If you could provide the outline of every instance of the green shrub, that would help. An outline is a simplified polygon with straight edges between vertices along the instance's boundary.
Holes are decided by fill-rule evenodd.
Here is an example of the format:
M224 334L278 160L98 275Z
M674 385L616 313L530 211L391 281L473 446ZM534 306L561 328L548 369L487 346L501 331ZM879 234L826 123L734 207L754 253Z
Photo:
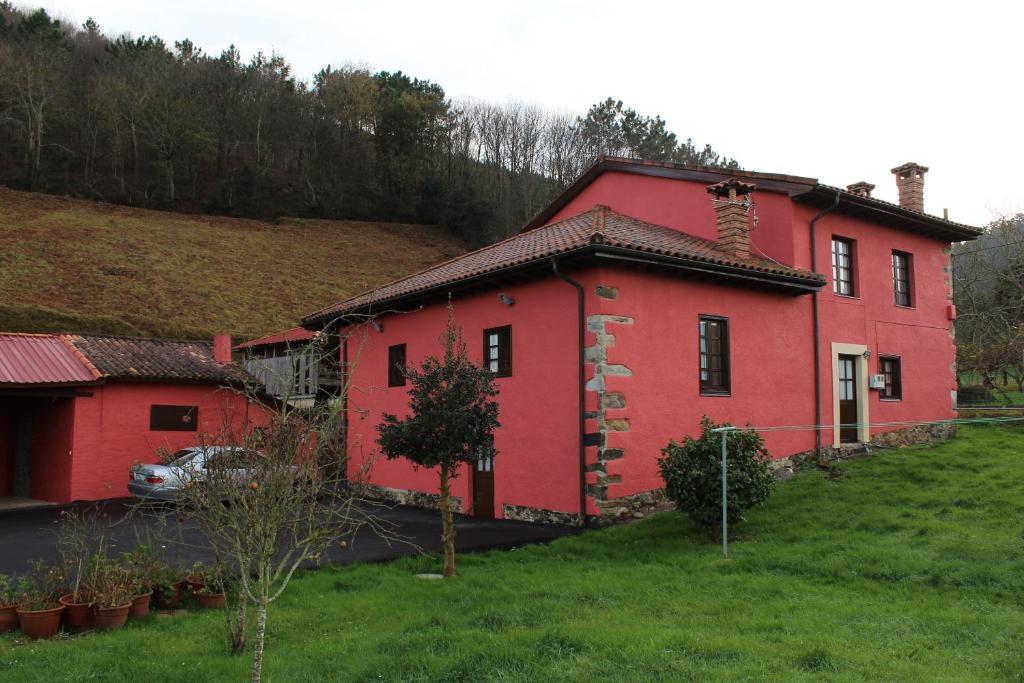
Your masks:
M721 528L721 434L710 431L729 424L713 424L706 415L701 421L701 435L697 438L685 437L682 443L672 442L662 451L663 455L659 460L660 471L669 498L674 501L678 510L685 513L698 525L712 532ZM730 525L742 521L744 512L767 499L774 488L775 479L769 467L770 457L760 436L752 430L729 431L727 443L727 506Z

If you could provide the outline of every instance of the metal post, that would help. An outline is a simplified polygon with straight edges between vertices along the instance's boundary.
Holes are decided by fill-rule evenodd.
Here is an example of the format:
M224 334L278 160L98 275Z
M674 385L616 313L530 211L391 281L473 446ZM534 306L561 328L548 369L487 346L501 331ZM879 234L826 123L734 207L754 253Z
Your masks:
M728 526L727 503L727 437L728 431L724 430L721 433L721 457L722 479L722 542L723 558L728 559Z

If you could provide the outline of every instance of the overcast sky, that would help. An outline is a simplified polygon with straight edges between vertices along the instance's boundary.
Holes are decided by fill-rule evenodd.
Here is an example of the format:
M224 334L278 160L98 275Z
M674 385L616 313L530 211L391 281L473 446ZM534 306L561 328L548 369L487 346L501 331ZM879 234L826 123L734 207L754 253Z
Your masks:
M1019 31L1024 14L1021 3L945 2L671 2L664 3L543 0L445 2L182 0L173 3L138 0L47 0L31 2L79 24L91 15L106 33L158 34L169 43L187 37L213 55L233 42L247 59L258 50L279 52L291 62L297 76L307 80L327 63L362 62L375 69L398 70L440 83L451 97L521 101L576 113L611 95L644 114L662 114L673 131L738 159L746 169L810 176L840 187L862 179L877 184L876 197L896 201L895 182L888 169L910 160L929 166L925 191L926 211L940 215L948 207L951 219L980 225L1003 213L1024 211L1021 118Z

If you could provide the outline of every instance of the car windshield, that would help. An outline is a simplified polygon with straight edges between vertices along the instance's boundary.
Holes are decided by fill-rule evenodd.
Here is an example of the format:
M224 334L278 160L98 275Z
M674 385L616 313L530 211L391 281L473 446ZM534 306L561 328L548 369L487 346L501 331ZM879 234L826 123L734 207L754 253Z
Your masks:
M171 464L180 467L192 461L200 452L199 450L188 449L184 449L176 452L171 456L170 460Z

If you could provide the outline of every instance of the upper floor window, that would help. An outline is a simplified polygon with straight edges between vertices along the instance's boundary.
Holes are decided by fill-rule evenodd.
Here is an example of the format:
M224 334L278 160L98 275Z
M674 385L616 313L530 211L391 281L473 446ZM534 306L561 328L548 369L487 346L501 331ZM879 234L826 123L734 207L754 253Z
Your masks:
M884 387L880 390L880 395L881 399L898 400L902 398L901 369L901 362L899 357L886 357L882 356L879 361L880 370L885 379Z
M853 243L849 240L833 236L831 245L832 253L832 265L833 287L834 293L845 296L854 296L855 289L853 261Z
M894 294L895 305L909 307L912 305L911 283L910 270L911 259L909 254L897 251L892 251L892 263Z
M508 377L512 375L511 341L511 325L484 330L483 343L483 350L484 366L497 377Z
M388 351L388 387L395 387L404 386L406 382L405 372L406 364L406 344L397 345L389 346Z
M699 348L700 392L707 394L726 394L730 393L729 350L728 320L724 318L705 316L700 316L699 321Z

